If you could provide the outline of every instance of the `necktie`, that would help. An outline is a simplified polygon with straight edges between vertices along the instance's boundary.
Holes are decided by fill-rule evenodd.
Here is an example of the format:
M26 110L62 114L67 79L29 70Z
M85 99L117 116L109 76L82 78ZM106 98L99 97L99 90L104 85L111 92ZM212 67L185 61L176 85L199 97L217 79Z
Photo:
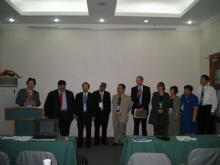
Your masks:
M32 92L30 90L29 92L29 97L33 96L32 95Z
M139 106L142 105L142 95L143 94L139 95ZM142 91L141 90L141 87L140 86L138 92Z
M101 92L101 100L103 103L103 92Z
M62 104L63 96L62 91L59 96L60 98L61 107L62 109Z
M121 94L118 99L118 101L117 105L119 105L120 107L121 101Z
M84 95L84 104L88 103L87 102L87 97L85 93Z
M204 86L202 89L200 100L200 104L202 105L203 104L204 94Z

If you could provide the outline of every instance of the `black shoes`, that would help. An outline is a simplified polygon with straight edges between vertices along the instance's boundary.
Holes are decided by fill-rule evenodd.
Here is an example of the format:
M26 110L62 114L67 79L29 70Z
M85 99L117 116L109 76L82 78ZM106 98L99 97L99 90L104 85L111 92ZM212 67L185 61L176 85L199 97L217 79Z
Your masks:
M99 145L100 144L96 142L92 145L95 146Z
M91 145L90 144L86 144L87 149L88 148L91 148Z
M83 145L84 144L77 144L77 148L81 148Z
M112 146L116 146L120 144L117 143L113 143Z
M103 142L101 143L107 146L110 145L106 142Z

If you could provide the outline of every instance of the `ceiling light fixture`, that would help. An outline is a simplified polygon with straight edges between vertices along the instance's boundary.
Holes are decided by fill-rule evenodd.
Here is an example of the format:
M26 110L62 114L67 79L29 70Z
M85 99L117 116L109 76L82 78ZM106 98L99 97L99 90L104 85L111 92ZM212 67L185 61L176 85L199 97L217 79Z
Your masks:
M106 6L108 4L105 2L98 2L97 5L100 6Z
M98 20L102 23L104 22L104 19L102 19Z
M10 22L14 22L14 19L12 18L9 19Z
M192 24L192 21L189 21L186 23L191 24Z
M143 22L147 23L150 21L146 20Z
M57 19L54 19L55 22L59 22L59 19L55 18Z

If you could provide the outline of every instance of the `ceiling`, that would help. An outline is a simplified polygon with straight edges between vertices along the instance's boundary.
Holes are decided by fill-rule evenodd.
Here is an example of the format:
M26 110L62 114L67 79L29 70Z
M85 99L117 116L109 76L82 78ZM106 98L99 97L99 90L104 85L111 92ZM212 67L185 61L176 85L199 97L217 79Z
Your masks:
M63 9L68 9L68 11L60 12L62 11L53 11L52 8L37 13L35 8L33 13L29 11L30 5L26 10L24 5L20 3L20 9L26 11L22 13L18 6L13 6L10 1L17 1L15 0L0 0L0 28L34 28L38 27L53 28L78 28L109 29L173 29L194 30L198 30L204 27L210 23L220 18L220 0L196 0L187 6L181 2L194 1L192 0L86 0L65 0L70 2L69 3L74 1L78 3L83 2L80 6L87 7L87 11L83 9L76 7L77 12L71 11L72 8L67 6ZM186 7L174 8L176 4L181 4ZM47 0L47 2L55 1L59 4L59 0ZM8 19L13 18L15 21L11 23ZM59 22L54 22L55 17L59 19ZM189 20L193 21L191 25L187 24ZM156 7L152 3L157 1L158 2ZM23 0L24 1L31 1L36 2L38 0ZM171 9L172 7L171 13L167 12L167 9ZM159 9L159 12L153 10L154 8ZM98 20L104 19L103 24ZM61 5L56 9L61 10ZM143 22L148 19L147 23ZM34 6L39 6L35 4Z

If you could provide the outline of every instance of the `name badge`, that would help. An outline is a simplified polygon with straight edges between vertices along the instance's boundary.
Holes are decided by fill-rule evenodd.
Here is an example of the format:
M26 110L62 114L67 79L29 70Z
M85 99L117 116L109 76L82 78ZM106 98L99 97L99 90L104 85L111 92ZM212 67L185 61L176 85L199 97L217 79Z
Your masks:
M83 111L86 112L87 110L87 105L85 103L83 106Z
M99 102L99 108L103 109L101 108L103 108L103 103L101 102Z
M184 110L184 104L181 105L181 110Z
M169 108L169 113L172 113L173 108Z
M116 107L116 110L120 110L120 106L118 104Z
M159 108L162 108L163 104L163 102L160 102L159 104Z

